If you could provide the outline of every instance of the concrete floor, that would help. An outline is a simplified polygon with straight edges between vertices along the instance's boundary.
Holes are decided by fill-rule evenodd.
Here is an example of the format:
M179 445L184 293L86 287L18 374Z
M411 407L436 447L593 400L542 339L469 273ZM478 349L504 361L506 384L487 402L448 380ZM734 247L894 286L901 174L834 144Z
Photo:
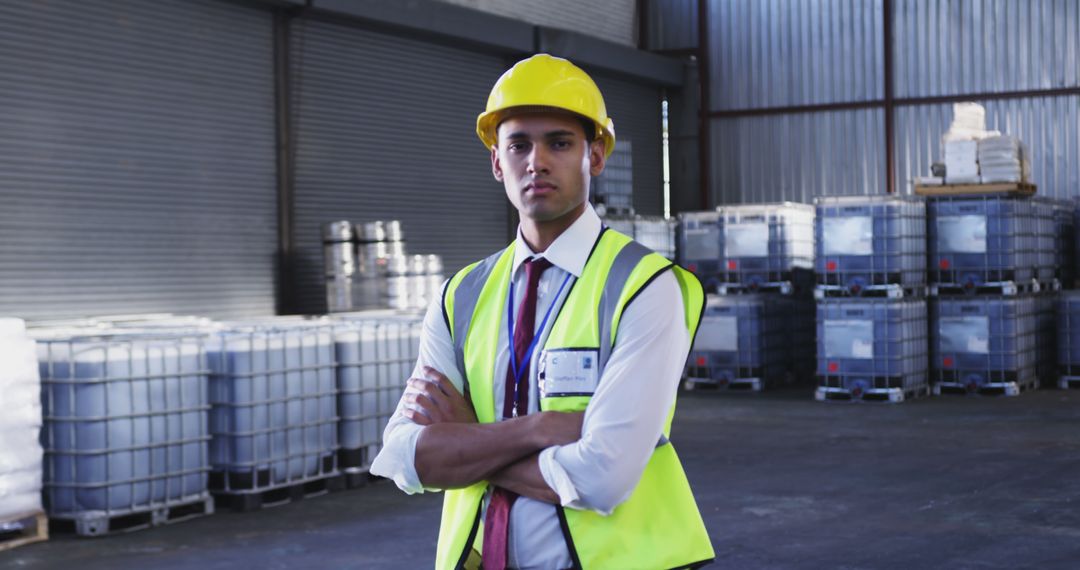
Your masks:
M1039 391L1012 398L944 396L897 405L812 402L806 389L759 394L683 393L672 438L682 457L719 557L714 568L853 569L955 569L1080 568L1080 392ZM248 514L228 512L165 527L94 540L55 535L51 541L0 553L0 568L158 569L285 568L429 568L433 561L440 503L439 495L408 497L386 482Z

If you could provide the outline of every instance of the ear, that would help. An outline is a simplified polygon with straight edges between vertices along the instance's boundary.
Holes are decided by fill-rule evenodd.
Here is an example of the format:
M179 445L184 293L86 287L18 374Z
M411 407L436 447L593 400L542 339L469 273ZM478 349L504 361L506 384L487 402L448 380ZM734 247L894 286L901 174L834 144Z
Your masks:
M590 143L589 148L589 154L590 174L594 177L599 176L604 170L606 163L605 143L603 137Z
M504 180L503 170L501 164L498 154L497 146L493 146L491 149L491 154L492 172L495 179L499 182L503 182Z

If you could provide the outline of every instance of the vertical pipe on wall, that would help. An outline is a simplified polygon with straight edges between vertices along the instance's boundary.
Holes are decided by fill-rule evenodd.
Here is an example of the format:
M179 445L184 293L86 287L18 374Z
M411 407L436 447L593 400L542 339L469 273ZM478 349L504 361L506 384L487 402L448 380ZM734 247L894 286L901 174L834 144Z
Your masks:
M887 193L896 194L895 181L895 126L894 122L895 110L894 99L893 38L892 0L883 0L883 9L884 101L884 129L886 161L886 183Z
M294 178L290 108L291 84L290 56L290 26L296 13L288 10L278 10L274 17L274 60L275 110L277 189L277 213L278 235L277 257L276 308L278 314L288 314L294 312L297 306L296 291L296 273L294 265Z
M708 55L709 48L708 11L708 0L698 0L698 60L700 93L699 110L699 169L701 204L701 209L708 209L710 204L711 188L710 126L711 105L710 94L711 72Z

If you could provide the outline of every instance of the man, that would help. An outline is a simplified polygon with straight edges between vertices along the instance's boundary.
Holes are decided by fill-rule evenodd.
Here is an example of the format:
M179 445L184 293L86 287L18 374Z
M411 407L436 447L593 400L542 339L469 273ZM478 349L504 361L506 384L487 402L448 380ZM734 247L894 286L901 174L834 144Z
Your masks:
M587 201L591 177L601 174L616 137L599 90L589 76L568 61L542 54L520 61L496 82L476 131L490 151L493 176L502 183L521 220L517 240L506 249L463 269L446 284L441 302L428 309L416 372L384 434L384 448L372 464L373 473L391 478L408 494L446 488L436 564L441 568L535 568L651 568L693 567L712 561L713 550L679 461L667 439L680 375L704 305L701 284L687 272L621 234L606 229Z

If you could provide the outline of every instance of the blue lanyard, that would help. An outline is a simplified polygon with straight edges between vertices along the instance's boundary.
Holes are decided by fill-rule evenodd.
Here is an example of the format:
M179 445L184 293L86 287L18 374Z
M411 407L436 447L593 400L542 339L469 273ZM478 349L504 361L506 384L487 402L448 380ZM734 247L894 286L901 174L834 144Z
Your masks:
M531 357L551 315L553 310L565 287L573 275L568 273L548 308L541 323L525 353L520 368L516 358L516 353L514 341L514 324L513 311L514 289L513 279L511 279L508 298L507 316L510 357L510 366L514 374L515 406L518 400L517 395L517 386L528 367Z

